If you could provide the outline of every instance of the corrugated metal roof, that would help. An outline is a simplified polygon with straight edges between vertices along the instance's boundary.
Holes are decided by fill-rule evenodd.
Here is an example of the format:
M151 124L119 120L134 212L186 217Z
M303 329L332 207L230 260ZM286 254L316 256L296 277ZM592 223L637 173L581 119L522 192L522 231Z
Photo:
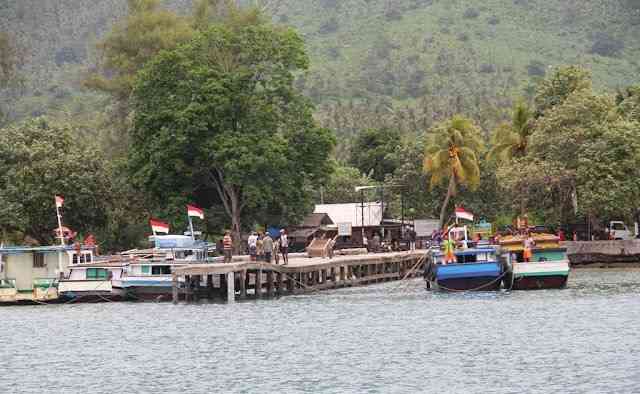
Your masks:
M363 210L362 203L346 203L342 204L320 204L315 206L314 213L327 213L331 219L335 224L342 223L351 223L352 227L361 227L363 222L362 213ZM382 219L382 204L379 202L364 202L364 226L380 226Z

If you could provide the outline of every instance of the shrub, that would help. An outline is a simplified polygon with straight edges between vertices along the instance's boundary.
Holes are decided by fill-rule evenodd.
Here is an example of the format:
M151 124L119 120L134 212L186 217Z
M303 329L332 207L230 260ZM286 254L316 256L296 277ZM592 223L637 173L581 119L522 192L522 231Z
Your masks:
M527 67L527 72L529 76L534 77L544 77L546 73L546 71L545 64L539 61L531 61Z
M469 19L473 19L478 17L480 13L479 12L477 9L473 8L468 8L464 11L463 16L464 18Z
M593 43L590 52L597 55L611 57L616 57L619 52L624 49L624 42L613 37L606 33L600 32L593 35Z
M496 25L500 23L500 19L497 16L493 15L495 16L491 16L487 19L487 23L491 25Z
M494 73L496 70L496 66L492 64L484 63L485 64L481 64L479 70L482 73Z
M324 34L329 34L337 31L339 26L336 18L332 17L321 25L319 29L319 33Z

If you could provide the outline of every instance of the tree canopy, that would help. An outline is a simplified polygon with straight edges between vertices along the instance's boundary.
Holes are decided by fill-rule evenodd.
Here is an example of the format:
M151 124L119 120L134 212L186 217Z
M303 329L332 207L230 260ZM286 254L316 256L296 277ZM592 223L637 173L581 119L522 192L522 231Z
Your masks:
M441 184L445 179L449 182L445 199L440 211L440 226L444 224L446 211L450 198L456 194L458 185L464 185L474 191L479 185L480 179L479 155L484 149L484 144L482 140L480 130L470 119L457 115L450 119L440 123L433 128L428 136L424 161L424 171L429 174L431 187Z
M53 240L53 231L57 226L54 199L54 194L63 195L65 199L64 209L64 223L78 232L94 232L107 223L107 214L112 191L110 186L109 165L99 152L93 147L78 139L72 127L64 124L51 124L44 118L38 118L0 130L0 228L3 232L20 233L46 244Z
M253 220L278 217L280 223L298 220L311 205L310 192L313 185L324 183L331 168L329 157L335 143L332 133L317 126L312 117L312 105L293 87L294 71L304 71L309 65L301 38L292 30L264 24L232 29L225 26L214 26L196 36L192 41L173 50L161 53L143 69L133 92L135 112L130 161L133 180L165 205L171 196L187 196L198 200L207 207L219 202L230 221L237 242L240 238L242 214L251 213Z
M392 128L366 129L357 134L355 140L352 145L350 155L350 164L358 169L363 173L378 181L383 181L387 175L392 174L397 166L396 155L396 151L402 144L400 132L396 129Z

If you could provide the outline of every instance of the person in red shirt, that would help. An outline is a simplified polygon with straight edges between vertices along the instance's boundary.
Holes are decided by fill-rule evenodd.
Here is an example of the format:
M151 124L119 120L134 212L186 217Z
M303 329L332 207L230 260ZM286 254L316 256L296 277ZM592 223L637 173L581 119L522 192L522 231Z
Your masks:
M558 229L558 233L557 236L558 234L559 241L565 241L566 239L564 231L561 228L559 231Z

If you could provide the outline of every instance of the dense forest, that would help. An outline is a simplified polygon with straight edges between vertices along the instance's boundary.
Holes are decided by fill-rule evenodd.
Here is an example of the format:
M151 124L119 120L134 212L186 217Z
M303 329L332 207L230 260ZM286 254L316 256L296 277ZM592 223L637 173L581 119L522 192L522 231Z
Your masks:
M326 202L358 201L353 186L379 183L402 186L386 194L392 212L399 212L401 189L408 217L446 217L455 204L463 204L480 216L498 223L509 223L515 215L526 212L537 222L554 225L576 221L634 217L637 211L640 116L639 62L640 2L510 0L474 1L402 0L333 0L237 2L221 0L180 1L130 0L94 2L66 1L0 1L0 226L4 242L49 242L56 219L51 210L53 194L65 194L65 220L82 234L95 233L106 250L117 250L142 242L150 215L167 220L179 231L185 226L184 203L193 202L207 209L203 231L211 237L229 227L237 234L263 224L295 225L321 197Z

